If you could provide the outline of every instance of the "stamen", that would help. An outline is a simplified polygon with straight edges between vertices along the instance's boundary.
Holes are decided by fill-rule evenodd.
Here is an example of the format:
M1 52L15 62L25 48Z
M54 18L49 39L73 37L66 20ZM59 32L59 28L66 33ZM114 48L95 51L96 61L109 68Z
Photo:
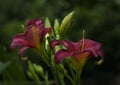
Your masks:
M83 50L84 46L84 42L85 34L85 30L83 30L82 42L82 45L81 50Z
M28 59L28 57L22 57L24 56L20 57L20 59L24 61Z
M104 60L103 57L98 61L95 63L99 65L102 64Z
M23 30L24 33L25 31L25 26L22 24L21 26Z

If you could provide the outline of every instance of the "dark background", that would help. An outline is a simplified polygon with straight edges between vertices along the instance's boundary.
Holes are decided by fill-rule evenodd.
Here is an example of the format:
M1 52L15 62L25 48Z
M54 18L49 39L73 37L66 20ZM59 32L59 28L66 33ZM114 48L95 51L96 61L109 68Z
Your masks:
M53 24L54 18L58 18L60 22L64 17L66 15L70 12L74 10L76 11L76 13L73 20L72 29L67 35L68 36L67 38L73 41L79 41L82 35L82 30L85 29L86 31L86 37L102 43L102 48L104 52L104 59L105 59L103 64L99 66L93 63L97 60L93 58L90 58L85 67L82 74L83 84L84 85L120 85L120 0L0 0L0 66L0 75L1 85L4 83L10 85L16 85L16 81L21 81L25 83L29 79L25 77L27 76L25 73L27 68L26 67L26 62L19 60L17 54L18 49L11 49L9 46L12 40L12 38L15 34L24 32L21 26L23 23L24 25L27 20L35 18L40 18L45 19L45 17L49 17L50 20ZM36 56L33 54L35 53L27 52L30 56L30 60L31 58L35 63L39 63L39 61L38 57L33 57L32 56L32 55Z

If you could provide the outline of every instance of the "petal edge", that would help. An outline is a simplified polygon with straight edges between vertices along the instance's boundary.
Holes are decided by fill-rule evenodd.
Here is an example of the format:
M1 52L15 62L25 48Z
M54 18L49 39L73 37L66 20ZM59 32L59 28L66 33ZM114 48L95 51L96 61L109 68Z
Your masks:
M64 49L59 50L55 55L55 59L54 57L56 63L58 64L59 63L64 59L67 57L72 56L72 53L71 53Z

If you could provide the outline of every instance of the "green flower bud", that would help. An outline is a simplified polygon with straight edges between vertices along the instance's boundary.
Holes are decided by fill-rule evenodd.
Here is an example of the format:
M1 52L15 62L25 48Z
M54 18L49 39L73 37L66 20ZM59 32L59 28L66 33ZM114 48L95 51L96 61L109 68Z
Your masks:
M31 61L28 61L28 69L27 73L30 78L33 79L37 79L38 77L36 73L35 72L33 65Z
M27 71L27 74L29 78L34 79L34 77L30 71Z
M50 21L48 17L46 17L45 22L45 27L51 27L51 25Z
M67 33L70 29L69 30L71 23L72 19L75 12L76 11L73 11L66 16L65 17L62 22L60 26L60 35L63 36Z
M48 17L46 17L45 22L45 28L51 28L52 30L52 27L50 21ZM53 30L50 31L53 31L49 34L52 36L54 36L54 34Z
M36 72L37 73L41 76L45 75L44 74L44 72L42 66L34 64L33 65L33 66Z
M35 73L33 66L31 61L28 61L28 68L31 73Z
M60 37L60 25L58 19L55 19L54 24L54 29L57 39L61 38Z
M59 22L58 19L55 19L54 24L54 29L56 34L59 34L60 28Z

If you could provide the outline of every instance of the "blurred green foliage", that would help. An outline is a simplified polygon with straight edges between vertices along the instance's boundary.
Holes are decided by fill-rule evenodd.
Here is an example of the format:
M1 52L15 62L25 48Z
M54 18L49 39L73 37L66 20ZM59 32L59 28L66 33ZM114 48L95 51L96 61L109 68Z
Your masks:
M26 80L25 74L23 68L22 69L23 64L19 63L21 62L17 57L17 52L16 50L12 50L9 46L11 42L13 36L18 33L22 33L23 31L22 27L21 25L25 23L27 20L35 18L40 18L45 19L45 17L49 17L52 23L54 19L58 18L60 22L64 16L68 13L74 10L76 11L76 15L74 17L72 28L71 32L68 33L68 39L70 39L74 41L78 41L81 38L82 34L82 30L85 29L86 31L86 38L89 38L98 41L103 44L103 48L105 55L105 59L104 63L100 66L98 66L94 65L92 59L89 61L85 68L85 72L83 72L83 79L85 77L84 76L89 77L96 78L97 76L101 77L99 81L102 82L106 83L107 85L111 85L108 80L103 80L106 78L112 79L113 77L115 78L119 75L120 78L120 0L57 0L59 1L53 0L4 0L0 0L0 46L1 44L0 51L0 62L1 62L5 63L10 62L10 66L9 64L5 69L9 69L7 70L3 70L2 74L1 75L1 81L5 78L13 80L18 80L15 78L19 78L21 79L17 79L22 81ZM6 73L10 75L6 75L6 74ZM102 75L104 75L104 79L103 76Z

